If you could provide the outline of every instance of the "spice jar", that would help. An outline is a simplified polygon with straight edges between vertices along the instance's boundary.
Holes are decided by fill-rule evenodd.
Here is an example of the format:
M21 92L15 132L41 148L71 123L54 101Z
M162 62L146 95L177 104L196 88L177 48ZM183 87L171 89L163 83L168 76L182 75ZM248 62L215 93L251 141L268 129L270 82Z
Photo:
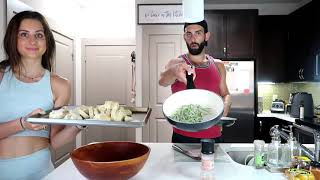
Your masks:
M203 180L210 180L214 179L213 175L214 163L214 145L213 141L209 139L204 139L206 140L202 140L201 159L201 170L200 179Z
M204 171L209 171L213 170L214 166L214 150L213 143L211 142L202 142L201 159L201 170Z

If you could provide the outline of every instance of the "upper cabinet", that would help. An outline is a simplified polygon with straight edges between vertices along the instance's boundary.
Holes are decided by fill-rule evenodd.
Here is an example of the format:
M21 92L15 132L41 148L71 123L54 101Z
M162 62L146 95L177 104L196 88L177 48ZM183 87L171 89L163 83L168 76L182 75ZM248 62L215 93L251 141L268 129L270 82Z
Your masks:
M288 36L287 66L287 75L288 81L319 81L319 64L320 40L320 27L319 23L320 19L320 9L319 2L315 1L311 1L311 2L289 15L290 21Z
M255 58L256 25L257 25L258 10L205 10L205 18L208 24L208 28L211 33L211 37L208 42L207 53L211 55L216 58L225 59Z
M257 81L280 82L286 82L286 73L285 71L286 67L285 63L286 57L287 28L288 16L282 15L269 15L265 16L259 16L258 21L258 30L257 60Z

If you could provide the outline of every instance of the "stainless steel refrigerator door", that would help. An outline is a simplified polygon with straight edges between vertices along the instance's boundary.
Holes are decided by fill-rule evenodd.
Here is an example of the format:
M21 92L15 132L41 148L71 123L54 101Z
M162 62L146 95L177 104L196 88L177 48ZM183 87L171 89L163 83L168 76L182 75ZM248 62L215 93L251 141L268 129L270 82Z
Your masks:
M253 142L254 138L254 128L255 106L255 95L254 86L255 79L254 72L254 61L224 61L225 66L227 71L227 83L232 99L232 103L231 110L227 116L237 118L237 122L233 126L229 127L224 127L222 133L224 142L242 142L244 143L249 142Z

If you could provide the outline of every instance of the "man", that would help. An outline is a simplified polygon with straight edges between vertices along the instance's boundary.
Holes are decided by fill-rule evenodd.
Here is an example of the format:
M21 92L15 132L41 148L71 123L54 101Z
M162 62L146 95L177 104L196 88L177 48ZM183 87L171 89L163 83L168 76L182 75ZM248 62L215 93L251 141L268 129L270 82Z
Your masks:
M224 109L223 116L227 116L231 105L231 97L226 82L226 71L224 65L221 60L215 59L207 54L205 54L205 47L210 37L210 32L208 32L207 24L205 20L194 23L185 23L184 28L184 39L188 48L188 53L179 56L179 58L170 60L166 66L164 71L161 75L159 82L160 85L165 87L171 85L172 94L173 93L186 89L186 85L187 81L186 77L186 73L194 73L194 81L196 88L209 90L218 94L223 97L224 103ZM172 143L199 143L202 138L206 138L215 139L217 143L222 140L220 138L221 134L221 126L214 126L198 132L192 132L184 131L173 127Z

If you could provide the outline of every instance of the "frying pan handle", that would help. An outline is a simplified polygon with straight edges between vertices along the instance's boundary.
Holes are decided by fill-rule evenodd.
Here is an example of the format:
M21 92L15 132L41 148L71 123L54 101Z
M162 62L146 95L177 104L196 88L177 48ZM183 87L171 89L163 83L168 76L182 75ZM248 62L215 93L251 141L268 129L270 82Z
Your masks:
M193 75L191 72L190 75L187 71L186 74L187 84L186 89L196 89L193 79Z

